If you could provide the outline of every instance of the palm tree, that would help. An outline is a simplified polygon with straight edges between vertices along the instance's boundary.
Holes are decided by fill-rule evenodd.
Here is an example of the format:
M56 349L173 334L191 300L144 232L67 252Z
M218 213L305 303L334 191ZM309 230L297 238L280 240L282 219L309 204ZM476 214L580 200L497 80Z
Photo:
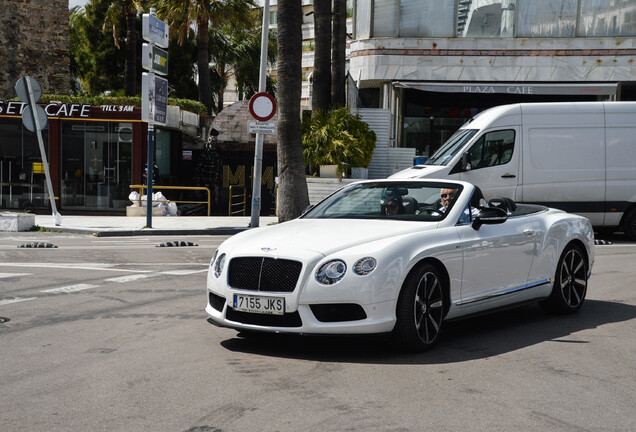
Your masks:
M278 123L277 127L278 149L277 153L279 185L278 218L280 222L296 218L308 206L309 202L302 149L302 139L300 115L300 109L302 74L302 8L300 0L278 0L277 6L278 14L277 38L278 50L277 57L278 93Z
M179 37L179 43L183 43L189 34L190 25L194 25L196 29L197 59L197 66L199 78L199 99L207 108L209 114L213 112L213 104L210 81L210 72L209 65L210 61L209 44L209 26L216 28L226 24L234 25L243 23L248 19L250 9L255 6L252 0L155 0L158 17L168 22L172 31L178 31Z
M143 7L140 1L136 0L93 0L97 5L105 3L109 4L103 25L102 32L105 34L110 26L112 30L114 42L117 48L120 49L120 37L118 25L124 17L126 24L125 53L125 96L134 96L136 93L136 83L138 78L136 73L137 53L137 41L136 24L137 14L143 11Z
M329 109L331 104L331 0L314 0L314 24L315 44L314 59L313 82L312 107L313 111L321 110L325 111Z
M346 33L346 23L347 17L346 0L334 0L334 10L332 39L333 43L332 52L332 70L331 93L331 104L335 107L345 105L345 94L344 90L345 76Z

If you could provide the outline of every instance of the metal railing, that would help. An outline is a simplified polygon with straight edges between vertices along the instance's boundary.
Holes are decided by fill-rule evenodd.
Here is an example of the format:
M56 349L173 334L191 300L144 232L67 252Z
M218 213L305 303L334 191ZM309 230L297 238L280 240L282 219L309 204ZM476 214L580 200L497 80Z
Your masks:
M207 204L207 215L210 216L211 212L211 193L210 189L206 187L184 186L163 186L153 185L153 190L157 189L178 190L201 190L207 192L207 201L200 201L178 200L153 200L153 202L172 202L177 203L200 204ZM145 194L143 193L144 189L147 189L147 185L130 185L130 189L138 189L139 197L138 201L141 208L141 201L142 203L141 196Z
M247 187L244 185L230 185L229 188L228 211L228 216L233 216L242 213L243 217L247 214L246 212L247 202ZM242 193L235 193L235 189L242 189ZM242 198L242 201L236 202L234 198ZM242 209L239 207L242 206Z

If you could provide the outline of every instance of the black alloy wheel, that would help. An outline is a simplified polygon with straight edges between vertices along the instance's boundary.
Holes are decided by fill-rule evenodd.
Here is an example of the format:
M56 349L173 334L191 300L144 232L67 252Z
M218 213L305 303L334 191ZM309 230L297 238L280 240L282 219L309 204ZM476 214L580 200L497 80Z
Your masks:
M416 352L422 352L431 348L438 339L442 329L445 312L445 298L443 280L438 269L430 264L424 264L412 272L407 278L402 288L397 307L397 318L396 331L398 339L405 349Z
M575 245L566 248L559 260L555 276L555 280L552 292L549 298L540 303L541 306L550 311L562 314L574 313L582 307L585 297L587 288L588 270L587 260L584 253L580 247Z

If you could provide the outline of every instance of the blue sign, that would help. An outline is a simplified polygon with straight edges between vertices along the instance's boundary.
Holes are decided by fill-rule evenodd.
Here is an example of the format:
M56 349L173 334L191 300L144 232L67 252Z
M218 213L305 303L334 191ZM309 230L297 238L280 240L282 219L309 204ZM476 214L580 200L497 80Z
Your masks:
M164 48L168 48L169 42L169 26L164 22L160 20L153 14L142 14L142 36L144 40L154 43L160 47Z

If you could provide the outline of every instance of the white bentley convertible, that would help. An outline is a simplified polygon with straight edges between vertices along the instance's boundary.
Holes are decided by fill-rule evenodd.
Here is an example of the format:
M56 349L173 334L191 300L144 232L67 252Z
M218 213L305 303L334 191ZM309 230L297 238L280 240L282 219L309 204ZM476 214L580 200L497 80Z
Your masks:
M206 309L211 323L239 330L307 334L351 334L392 333L408 350L425 351L437 341L445 321L536 301L545 309L558 313L574 313L583 305L594 257L594 238L590 222L585 218L542 206L517 204L506 198L494 198L486 203L477 187L465 182L437 180L377 180L350 184L325 199L294 220L237 234L221 244L211 260L207 281L208 303Z

